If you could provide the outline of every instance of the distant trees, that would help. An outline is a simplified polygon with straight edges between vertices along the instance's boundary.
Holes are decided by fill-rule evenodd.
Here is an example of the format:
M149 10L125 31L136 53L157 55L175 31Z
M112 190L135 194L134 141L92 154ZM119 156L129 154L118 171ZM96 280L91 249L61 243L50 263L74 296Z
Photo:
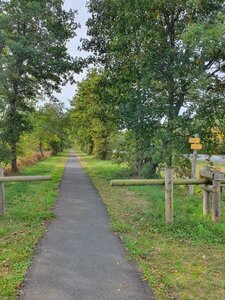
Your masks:
M69 118L68 113L64 106L58 102L49 102L40 107L36 108L30 115L29 118L30 130L22 133L19 140L17 144L17 153L19 157L26 157L28 158L34 155L38 154L44 159L46 151L51 153L55 155L62 151L70 146L69 133ZM0 143L0 161L10 162L5 158L10 157L9 145L8 147L6 143L2 149Z
M53 90L59 91L60 85L69 80L73 81L73 72L77 72L79 68L78 62L69 55L67 51L66 42L75 35L75 31L77 27L75 20L75 12L71 10L67 13L62 7L62 0L57 0L53 1L47 0L2 0L0 3L0 98L1 102L0 107L0 137L1 141L8 144L11 150L11 165L13 171L17 172L17 145L22 134L30 129L29 117L32 112L37 101L46 93L50 97Z
M38 101L46 95L51 96L53 91L59 91L61 85L69 81L74 82L73 73L79 71L82 64L67 53L66 42L76 34L75 11L63 11L61 0L1 0L0 5L0 160L11 161L13 171L17 171L17 162L18 146L22 140L32 140L43 157L43 148L50 148L55 153L61 150L67 142L68 124L82 149L102 159L110 157L117 161L125 162L134 168L138 176L154 176L159 163L169 167L174 166L184 159L183 153L188 153L189 149L187 141L189 136L195 133L199 133L208 150L212 151L218 143L215 137L218 131L222 137L224 132L225 108L224 94L225 50L224 34L225 30L224 0L176 0L172 1L160 0L121 1L101 0L89 0L88 5L91 16L88 21L88 38L83 41L83 48L92 53L86 62L92 64L85 80L78 84L76 94L71 102L72 109L68 115L58 103L45 104L42 108L36 109ZM224 150L221 144L219 152Z
M39 150L42 157L44 157L43 150L45 148L51 150L53 154L57 154L58 152L62 151L67 147L68 141L68 136L69 124L68 119L69 117L67 111L66 113L62 104L55 102L57 103L50 103L46 104L42 107L41 107L32 114L31 122L32 126L32 130L31 134L36 142Z
M188 149L187 141L189 135L209 129L204 134L205 141L209 140L213 132L208 128L216 126L215 121L224 117L223 112L225 107L224 94L225 49L224 34L225 30L224 1L220 0L195 1L190 0L160 1L143 0L137 1L128 1L90 0L88 5L91 16L88 22L88 39L84 41L83 48L93 53L89 60L100 64L104 70L106 79L111 90L110 96L107 100L107 105L115 110L119 117L119 128L130 131L135 141L133 145L136 149L136 168L139 175L146 159L154 164L160 162L164 163L169 167L175 164L181 153L187 153Z
M98 73L94 70L87 75L87 78L78 84L78 90L71 103L70 117L72 133L76 135L76 141L81 147L85 151L89 153L94 153L98 158L105 159L109 156L110 148L109 149L111 135L114 131L115 133L117 116L112 114L110 106L108 102L109 96L105 81L104 74Z

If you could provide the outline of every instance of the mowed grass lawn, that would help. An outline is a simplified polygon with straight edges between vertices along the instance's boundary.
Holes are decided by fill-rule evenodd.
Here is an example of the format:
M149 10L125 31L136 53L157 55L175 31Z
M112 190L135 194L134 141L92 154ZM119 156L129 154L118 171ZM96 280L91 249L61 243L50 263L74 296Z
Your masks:
M62 175L66 157L66 153L57 156L48 158L31 167L25 168L20 175L52 175L53 179L51 182L15 183L11 183L5 184L5 201L6 211L4 216L0 216L0 300L16 299L20 286L24 279L25 274L29 266L38 240L44 233L46 229L46 222L54 218L54 214L51 209L54 207L58 191L58 185Z
M128 252L128 258L136 260L144 275L143 279L148 281L155 294L156 299L209 300L220 300L225 299L225 207L224 196L222 202L221 221L215 224L211 223L211 216L203 217L202 212L201 192L198 188L194 196L188 196L187 187L176 187L174 193L174 225L170 226L164 223L164 188L159 186L139 187L110 187L109 183L111 179L129 178L130 172L126 167L122 167L107 161L101 161L81 153L77 153L87 174L91 177L108 209L111 219L112 229L121 237Z

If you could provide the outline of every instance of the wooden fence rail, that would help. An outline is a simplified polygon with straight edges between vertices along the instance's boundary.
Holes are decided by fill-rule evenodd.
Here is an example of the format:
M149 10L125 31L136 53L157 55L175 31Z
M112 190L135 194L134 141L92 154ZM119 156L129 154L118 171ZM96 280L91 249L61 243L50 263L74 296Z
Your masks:
M130 179L128 180L111 180L110 185L113 186L140 186L159 185L165 185L165 179L143 179L137 180L139 179L133 180L135 179ZM208 179L207 178L203 179L174 179L173 182L174 185L188 185L192 184L194 185L209 184L212 182ZM225 180L223 183L225 184Z
M0 168L0 215L3 215L4 213L4 183L9 182L27 182L46 181L51 181L53 177L49 176L12 176L4 177L4 172L2 168Z
M210 203L212 197L212 221L215 222L220 219L220 202L222 186L225 184L225 174L217 169L214 170L208 167L207 167L200 171L200 179L173 179L173 169L166 169L165 174L165 179L144 179L136 180L138 179L122 180L112 180L110 183L111 186L138 186L161 185L165 185L165 215L166 223L171 224L173 223L173 185L199 185L203 191L203 214L206 215L210 212Z
M50 176L12 176L4 177L0 176L0 183L9 182L25 182L42 181L51 181L52 177Z

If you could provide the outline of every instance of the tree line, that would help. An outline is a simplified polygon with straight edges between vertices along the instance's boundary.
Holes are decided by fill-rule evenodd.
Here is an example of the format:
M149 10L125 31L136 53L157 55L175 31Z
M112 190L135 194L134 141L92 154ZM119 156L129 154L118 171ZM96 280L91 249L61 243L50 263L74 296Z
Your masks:
M225 10L224 1L220 0L213 1L207 0L176 0L172 1L156 0L123 0L119 1L103 0L89 0L88 5L90 17L87 23L88 27L88 38L83 41L83 49L91 53L87 61L92 66L85 80L78 85L78 89L73 101L70 115L73 131L76 138L76 142L82 149L103 159L110 158L118 162L125 162L132 166L138 175L148 177L154 176L158 166L176 167L179 171L179 166L188 167L189 162L183 154L190 153L188 142L188 137L198 133L202 139L205 153L224 153L224 126L225 101L224 97L225 47L224 39L225 25Z
M6 163L11 162L12 171L17 172L17 158L27 138L30 145L27 147L34 148L36 144L43 156L42 146L47 143L54 153L62 148L65 135L64 124L67 117L61 105L54 102L53 91L59 92L61 85L74 81L74 73L78 72L80 68L80 61L70 56L66 45L67 41L75 36L78 25L75 21L75 16L76 12L72 10L68 11L63 10L63 0L1 0L0 3L0 152L1 154L0 159L1 163ZM46 97L53 98L51 102L40 108L40 104Z
M224 95L225 47L224 39L225 25L225 8L223 0L175 0L170 2L163 0L114 0L89 0L87 4L90 15L87 25L88 29L87 36L82 43L82 49L91 53L86 60L71 57L68 52L66 42L75 36L78 25L75 20L76 12L63 10L63 0L0 0L0 163L10 163L13 171L17 172L17 158L28 148L39 151L42 156L45 148L51 149L55 153L61 150L72 140L85 151L103 159L111 159L119 163L125 163L132 167L138 176L154 177L159 166L175 167L184 170L189 168L189 161L183 154L190 153L188 137L198 133L201 137L205 153L224 153L225 107ZM79 83L69 111L65 110L62 105L52 97L54 91L59 92L62 85L68 82L74 83L75 76L83 67L88 67L87 77ZM51 100L43 105L47 96Z

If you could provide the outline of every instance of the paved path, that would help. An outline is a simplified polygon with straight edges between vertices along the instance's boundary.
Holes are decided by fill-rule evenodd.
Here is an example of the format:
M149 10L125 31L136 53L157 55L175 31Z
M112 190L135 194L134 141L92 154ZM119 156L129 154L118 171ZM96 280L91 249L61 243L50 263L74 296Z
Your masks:
M60 189L56 210L57 219L48 226L48 231L45 237L39 242L36 254L26 277L25 283L20 296L20 300L95 300L99 299L104 300L119 299L128 300L149 300L154 298L146 285L141 279L141 275L137 271L135 265L129 263L125 257L126 255L121 243L115 235L110 232L107 212L101 200L99 195L87 175L85 175L78 161L73 152L70 152Z

